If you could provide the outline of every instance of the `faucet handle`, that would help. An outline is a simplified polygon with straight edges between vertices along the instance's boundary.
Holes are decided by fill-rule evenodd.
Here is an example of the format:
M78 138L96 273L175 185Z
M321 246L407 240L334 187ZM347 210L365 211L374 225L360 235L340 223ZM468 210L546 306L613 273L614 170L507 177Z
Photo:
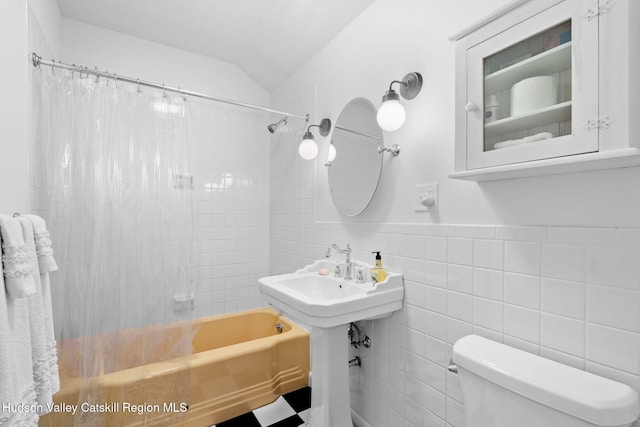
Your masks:
M334 277L342 277L342 269L340 264L336 264L334 271Z

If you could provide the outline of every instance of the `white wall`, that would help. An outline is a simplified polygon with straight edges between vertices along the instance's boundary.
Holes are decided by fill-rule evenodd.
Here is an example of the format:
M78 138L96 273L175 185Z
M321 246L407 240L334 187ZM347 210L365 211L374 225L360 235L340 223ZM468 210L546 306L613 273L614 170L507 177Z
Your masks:
M27 157L27 70L28 64L26 58L28 36L26 24L27 20L27 1L5 1L0 4L0 55L3 59L2 71L0 71L1 87L5 100L0 107L0 212L9 214L15 211L25 212L27 205L26 155Z
M55 52L58 47L59 25L60 15L56 2L41 0L4 1L0 5L0 56L4 59L0 75L3 93L6 101L0 107L0 213L26 212L31 209L29 185L28 174L28 158L30 85L31 66L30 53L36 51Z
M640 390L640 236L640 167L478 184L446 178L453 169L454 111L454 45L446 37L504 2L461 0L453 2L406 0L377 0L340 34L272 94L274 108L313 111L315 123L325 116L335 120L349 99L366 96L377 106L390 81L412 71L421 72L426 81L420 96L405 103L408 117L404 128L386 136L386 145L400 144L403 152L396 159L386 156L380 187L367 212L351 220L340 216L330 199L324 166L328 139L317 138L322 149L316 163L297 159L295 136L271 146L271 273L289 272L323 256L326 245L352 243L355 258L372 262L371 250L381 250L386 267L405 274L405 308L389 319L365 323L366 330L373 338L373 348L359 352L365 363L359 370L352 368L352 406L373 426L465 426L459 381L446 368L454 341L472 332L627 383ZM434 214L414 213L415 183L440 183L440 211Z
M360 96L369 97L377 107L391 80L402 78L407 72L419 71L425 79L424 87L416 99L403 102L407 110L407 123L401 130L385 134L386 146L397 142L402 148L401 156L391 159L386 155L380 187L370 209L356 221L489 224L498 223L522 224L640 226L640 190L630 183L640 180L640 168L485 183L480 184L449 179L447 175L453 170L454 114L454 44L448 41L448 36L502 3L496 0L479 2L467 1L443 2L403 0L397 3L378 0L326 47L273 93L274 107L308 109L315 112L318 120L325 116L336 120L343 106L351 99ZM414 213L415 184L440 182L441 208L437 214ZM317 167L318 194L316 216L318 220L343 220L333 207L326 185L327 179L325 167ZM317 100L313 100L309 92L310 85L316 86ZM329 143L325 140L321 150Z

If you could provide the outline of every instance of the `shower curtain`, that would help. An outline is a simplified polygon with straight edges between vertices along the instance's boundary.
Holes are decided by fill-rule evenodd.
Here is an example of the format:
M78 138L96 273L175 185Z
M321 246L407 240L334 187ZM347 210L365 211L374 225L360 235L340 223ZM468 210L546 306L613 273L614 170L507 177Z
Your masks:
M34 145L41 170L43 207L60 270L51 282L54 323L59 350L60 363L62 388L67 374L82 379L79 403L102 404L107 397L100 378L114 371L171 359L188 366L193 330L191 322L191 282L194 218L191 198L192 180L189 167L191 148L188 105L182 98L108 79L75 74L60 70L35 68L33 78ZM186 368L179 381L144 391L147 402L189 403L189 372ZM74 425L105 425L106 412L77 410ZM151 326L151 333L140 334L136 328ZM142 378L137 378L135 388L143 391Z

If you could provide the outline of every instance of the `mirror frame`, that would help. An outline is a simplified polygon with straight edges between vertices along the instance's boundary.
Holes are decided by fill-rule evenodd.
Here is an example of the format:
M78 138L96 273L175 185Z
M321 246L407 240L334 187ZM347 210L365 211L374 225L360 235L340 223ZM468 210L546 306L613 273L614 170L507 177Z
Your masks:
M332 142L336 148L337 154L336 160L326 163L329 189L333 203L337 210L343 215L347 217L354 217L364 212L371 202L378 188L382 170L384 158L383 154L378 150L384 147L384 137L382 129L377 125L376 116L377 111L374 105L369 99L362 97L356 97L348 102L343 108L335 124L332 135ZM336 162L340 157L340 150L339 146L336 142L340 141L338 135L344 132L348 132L352 138L358 138L362 141L378 140L378 142L374 147L378 161L372 166L377 168L375 175L375 182L373 182L373 173L369 187L359 192L367 192L366 197L363 197L361 203L362 207L351 211L346 211L346 206L341 206L340 199L336 200L335 194L338 189L335 181L339 177L331 171L335 171ZM370 120L373 125L369 130L358 129L357 123L345 123L348 117L345 114L350 106L357 106L366 106L370 113L370 118L367 114L367 123ZM349 165L338 162L337 164L340 170L347 170L359 167L359 170L367 170L371 168L370 164ZM362 159L366 159L366 156L356 156Z

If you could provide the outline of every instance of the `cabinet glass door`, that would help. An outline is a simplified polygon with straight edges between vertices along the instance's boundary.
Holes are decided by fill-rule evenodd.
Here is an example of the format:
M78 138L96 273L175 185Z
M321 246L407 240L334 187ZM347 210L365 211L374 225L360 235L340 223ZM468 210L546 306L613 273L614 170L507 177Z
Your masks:
M581 13L584 2L567 0L475 46L468 51L468 148L467 165L469 169L515 163L595 151L598 149L598 132L586 129L585 123L597 118L597 35L598 25L587 21Z

